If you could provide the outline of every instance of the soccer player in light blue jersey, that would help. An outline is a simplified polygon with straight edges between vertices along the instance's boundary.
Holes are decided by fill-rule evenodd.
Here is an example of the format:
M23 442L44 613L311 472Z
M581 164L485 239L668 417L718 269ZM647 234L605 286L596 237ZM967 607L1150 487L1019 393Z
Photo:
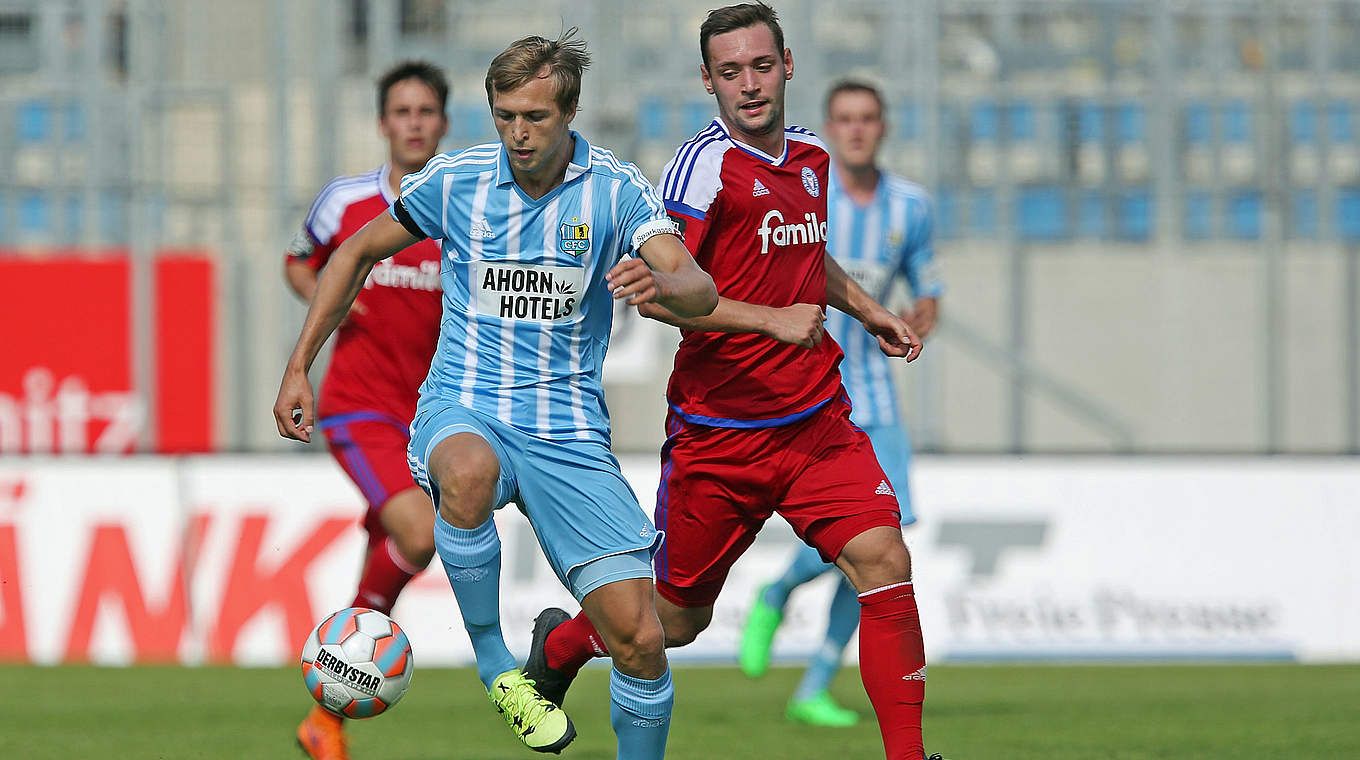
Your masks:
M846 80L832 87L827 95L825 128L833 158L828 199L828 251L848 274L878 302L885 302L897 277L905 278L913 299L911 310L903 316L922 340L934 327L942 288L932 255L930 199L921 187L877 168L877 153L885 131L882 94L870 84ZM888 481L879 487L896 491L904 526L914 522L908 485L910 445L906 429L899 419L889 359L880 352L874 339L846 314L836 311L830 313L825 327L845 351L840 373L853 405L851 420L866 431ZM827 691L860 618L856 589L841 575L830 607L827 637L808 668L786 710L789 720L824 726L852 726L860 720L857 713L837 705ZM811 547L803 545L781 577L760 590L744 628L739 656L742 671L753 678L762 675L769 666L771 645L789 595L795 588L833 569Z
M436 507L435 544L459 604L488 696L520 739L537 752L560 752L576 735L570 720L519 671L503 640L499 618L500 542L491 513L512 500L525 512L555 573L581 604L612 654L611 713L620 758L649 760L663 757L674 695L653 600L651 558L661 539L626 482L611 451L600 375L616 298L633 305L654 301L687 316L707 316L718 302L712 279L693 262L654 191L639 171L570 129L589 55L572 30L555 40L526 36L492 60L485 86L500 141L434 157L422 170L403 179L400 198L334 252L317 289L296 347L288 362L274 411L280 434L307 442L314 426L312 392L306 373L321 346L344 315L375 263L424 238L442 240L443 321L439 341L412 424L408 458L417 482L430 493Z

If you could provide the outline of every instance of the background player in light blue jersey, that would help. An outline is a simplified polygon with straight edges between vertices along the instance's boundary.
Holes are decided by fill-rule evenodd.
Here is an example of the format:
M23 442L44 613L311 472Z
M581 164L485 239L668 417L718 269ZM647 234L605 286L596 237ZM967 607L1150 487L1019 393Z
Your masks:
M499 619L500 542L491 513L513 500L531 521L550 566L579 601L612 654L611 713L620 758L649 760L663 757L674 693L653 601L650 556L661 538L629 487L609 449L609 426L600 377L615 298L634 305L654 301L687 316L707 316L718 302L713 282L692 260L650 185L636 168L570 130L589 53L572 31L554 41L526 36L492 60L485 86L500 141L434 157L422 171L404 178L400 198L335 251L324 273L285 373L274 411L280 434L307 442L314 426L312 392L306 373L323 342L341 320L374 264L425 237L442 240L443 320L439 342L412 424L408 458L417 482L429 492L437 509L435 544L460 607L488 696L524 744L539 752L560 752L576 735L570 720L523 675L505 645Z
M922 340L934 328L942 286L932 256L930 199L921 187L877 168L877 153L885 131L882 96L875 87L849 79L832 87L827 96L824 135L828 137L833 159L828 198L828 251L848 274L879 302L885 302L897 277L905 278L914 301L904 317ZM851 420L866 431L888 480L879 487L896 491L904 526L914 522L908 484L910 445L906 427L900 422L889 362L870 335L850 316L836 310L828 314L826 328L846 354L840 368L853 408ZM790 720L816 725L849 726L859 722L858 714L837 705L827 691L859 622L859 606L855 589L842 575L830 606L827 636L791 699L786 714ZM742 671L753 678L762 675L769 666L771 645L792 590L834 568L823 562L815 549L803 545L783 575L759 591L743 632L739 656Z

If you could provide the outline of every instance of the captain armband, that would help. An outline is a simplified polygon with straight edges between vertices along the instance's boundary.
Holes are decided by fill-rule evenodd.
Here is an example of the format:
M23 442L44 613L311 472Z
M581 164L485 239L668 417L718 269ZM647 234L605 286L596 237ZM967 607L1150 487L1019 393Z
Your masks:
M409 212L404 202L404 197L398 197L392 205L393 216L410 234L418 239L423 240L429 236L419 227Z
M663 234L681 235L680 228L669 218L651 220L640 226L634 233L632 237L632 246L633 250L639 250L645 242L658 235Z

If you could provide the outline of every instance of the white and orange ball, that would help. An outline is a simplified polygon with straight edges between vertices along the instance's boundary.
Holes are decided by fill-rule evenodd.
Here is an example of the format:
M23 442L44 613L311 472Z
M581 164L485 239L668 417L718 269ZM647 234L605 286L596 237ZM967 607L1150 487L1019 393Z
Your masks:
M393 620L381 612L364 608L346 608L327 617L309 635L304 646L301 661L305 686L316 701L330 712L349 718L370 718L382 713L399 701L408 688L413 672L413 657L407 636Z

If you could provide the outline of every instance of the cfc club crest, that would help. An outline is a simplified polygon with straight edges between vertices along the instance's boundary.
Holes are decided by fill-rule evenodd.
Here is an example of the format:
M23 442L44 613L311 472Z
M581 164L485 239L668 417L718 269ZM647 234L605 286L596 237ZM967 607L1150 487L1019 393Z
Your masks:
M819 181L814 171L809 167L804 166L801 170L801 178L803 186L810 196L815 198L820 196L820 188Z
M560 247L563 252L575 256L579 256L590 248L589 226L581 222L574 216L571 223L565 223L560 226Z

